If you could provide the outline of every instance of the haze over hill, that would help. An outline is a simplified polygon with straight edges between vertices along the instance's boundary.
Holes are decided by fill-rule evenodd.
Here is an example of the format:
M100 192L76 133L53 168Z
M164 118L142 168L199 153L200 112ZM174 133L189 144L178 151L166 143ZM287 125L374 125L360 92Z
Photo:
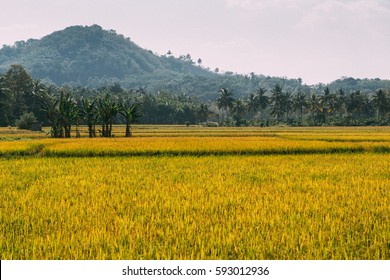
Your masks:
M64 84L97 87L109 84L118 83L127 88L137 88L141 87L150 91L165 91L195 95L205 99L212 100L216 98L218 90L223 87L232 88L238 96L244 96L253 91L260 85L271 89L275 84L279 84L287 90L292 92L301 89L308 92L314 87L302 86L302 79L288 79L284 77L272 77L261 75L240 75L231 73L219 74L204 67L198 59L186 54L176 58L169 54L161 56L154 54L153 51L143 49L130 40L112 30L104 30L98 25L91 26L73 26L46 36L39 40L35 39L17 42L12 46L4 46L0 50L0 73L6 72L12 64L20 64L30 73L33 78L42 80L47 83L52 83L60 86ZM332 90L342 87L348 91L358 89L365 91L374 91L379 88L389 87L389 82L376 79L362 79L345 78L336 81L329 85ZM325 85L316 85L319 90Z

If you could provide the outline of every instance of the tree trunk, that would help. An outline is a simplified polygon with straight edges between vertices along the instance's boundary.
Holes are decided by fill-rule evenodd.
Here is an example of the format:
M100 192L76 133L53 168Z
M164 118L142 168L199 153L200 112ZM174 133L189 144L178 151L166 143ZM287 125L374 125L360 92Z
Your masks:
M312 124L314 127L315 123L315 118L314 109L312 112Z
M301 107L300 114L300 124L302 127L303 113L303 107Z
M93 134L93 125L92 124L88 124L89 138L93 138L94 137Z
M131 137L132 136L130 123L128 121L126 124L126 130L125 137Z
M378 107L377 114L377 122L379 125L380 121L380 110Z
M109 127L109 123L107 121L105 129L105 137L110 137Z
M327 124L327 108L323 108L324 123Z
M71 124L69 124L65 126L65 138L71 138Z
M59 138L64 138L64 128L63 130L62 125L59 129L59 135L58 133Z

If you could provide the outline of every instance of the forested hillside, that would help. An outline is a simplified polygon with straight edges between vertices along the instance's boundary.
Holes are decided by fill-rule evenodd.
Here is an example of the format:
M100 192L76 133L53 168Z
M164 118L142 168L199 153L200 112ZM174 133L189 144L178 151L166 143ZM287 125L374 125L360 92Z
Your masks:
M272 89L276 84L281 85L286 91L295 92L302 90L308 93L313 89L322 90L327 86L332 90L336 90L342 87L347 92L358 89L364 92L374 92L380 88L390 87L390 82L377 79L365 79L343 78L328 85L319 85L311 86L303 85L301 79L290 79L283 77L273 77L251 74L244 75L231 72L219 73L218 68L211 70L203 66L201 58L192 58L190 54L184 54L174 57L168 50L166 55L157 55L152 51L143 49L130 40L112 30L104 30L98 25L91 26L74 26L55 32L40 39L31 39L17 42L12 46L3 46L0 50L0 73L5 73L13 65L22 65L32 78L40 80L46 84L77 86L96 88L112 85L116 83L127 89L137 89L141 88L150 92L164 91L177 94L182 93L200 98L204 101L212 101L218 97L218 88L233 88L237 97L243 97L254 91L260 86Z
M163 91L149 92L143 88L126 90L118 84L93 89L85 87L47 86L29 75L21 65L12 65L4 75L0 75L0 126L11 125L29 129L37 122L46 125L50 125L53 137L70 137L71 125L87 124L90 130L90 136L94 138L96 125L101 125L102 136L110 137L113 123L126 123L126 135L131 135L130 125L136 121L154 124L201 124L208 125L211 120L213 124L227 126L261 126L284 125L296 126L337 125L388 125L390 121L390 93L388 89L380 89L367 93L358 89L347 92L341 86L336 92L327 86L322 90L305 91L306 87L299 87L294 91L282 84L277 84L271 88L259 86L245 96L236 95L235 89L224 88L214 89L218 96L214 100L206 102L184 93L175 93ZM253 78L247 80L248 86L253 82Z
M358 79L344 77L329 84L307 85L303 84L301 79L290 79L283 77L271 77L252 73L244 75L231 72L219 73L218 69L211 71L203 66L200 58L194 62L190 54L174 57L170 52L160 56L138 46L130 40L112 30L107 31L96 25L88 27L75 26L56 32L39 40L20 41L11 46L4 46L0 51L0 126L11 125L28 128L30 124L37 121L52 126L52 130L67 131L65 123L72 119L73 124L88 124L83 106L90 105L94 123L126 123L126 110L137 107L137 121L144 123L173 124L219 122L219 125L308 125L386 125L390 123L390 81L377 79ZM106 105L112 109L106 121L101 114ZM99 108L99 101L103 107Z
M128 89L142 88L150 92L164 91L174 93L183 93L201 98L203 100L214 100L217 96L217 89L223 87L234 88L237 95L243 96L252 91L260 85L270 87L279 84L292 91L302 86L301 79L290 79L251 74L247 75L239 75L232 72L219 73L218 68L211 70L203 66L201 58L192 58L190 54L184 54L174 57L167 49L167 54L159 56L148 50L143 49L130 40L112 30L104 30L98 25L91 26L77 26L69 27L64 30L55 32L39 40L35 39L17 42L12 46L3 46L0 50L0 73L5 73L13 65L22 65L34 79L38 79L47 84L78 86L97 88L117 83Z
M113 30L106 31L97 25L87 27L77 26L69 27L64 30L55 32L39 40L30 39L26 42L20 41L13 46L4 46L0 51L0 71L4 72L13 64L22 64L33 77L60 85L68 83L93 86L120 81L126 83L141 83L142 79L148 76L162 77L184 73L202 76L211 76L212 73L195 66L188 58L179 60L169 56L161 57L139 47L128 38L118 34Z

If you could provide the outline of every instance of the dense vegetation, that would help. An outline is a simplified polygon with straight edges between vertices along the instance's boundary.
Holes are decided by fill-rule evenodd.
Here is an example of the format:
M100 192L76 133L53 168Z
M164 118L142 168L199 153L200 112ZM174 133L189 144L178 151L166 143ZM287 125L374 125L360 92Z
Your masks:
M192 58L190 54L173 54L167 50L167 54L157 55L136 45L130 39L118 34L113 30L104 30L98 25L92 26L74 26L53 33L39 40L31 39L25 42L21 41L17 42L12 46L4 46L0 50L0 73L5 73L14 64L20 64L29 72L34 79L38 79L48 85L54 84L59 87L66 85L73 87L77 86L93 88L99 88L117 83L122 87L128 89L142 88L150 93L165 92L176 94L182 93L189 96L196 97L203 101L214 101L218 96L218 89L223 88L234 89L236 98L244 98L260 86L270 89L279 84L285 91L294 92L301 90L307 94L313 90L320 92L328 85L332 92L342 88L348 93L357 89L365 93L374 92L380 88L389 88L389 81L384 81L377 79L357 79L345 77L327 85L320 84L312 87L302 84L302 80L251 74L241 75L232 72L220 73L218 68L211 70L203 66L202 59L198 58Z
M97 89L63 86L64 87L47 86L39 81L32 79L21 65L12 65L8 71L0 77L0 125L4 126L11 125L29 129L33 123L40 122L51 127L51 136L56 137L71 137L72 126L83 124L89 126L89 137L97 136L96 125L101 125L100 135L110 137L113 123L127 124L126 136L131 136L131 130L130 125L136 121L143 123L168 124L209 124L212 120L216 125L235 126L265 126L285 124L294 126L321 125L389 125L390 99L388 90L380 89L371 93L365 93L359 90L347 92L341 88L333 92L327 86L321 92L313 91L308 93L301 90L294 92L288 91L278 84L271 88L259 87L253 92L244 98L235 98L233 90L226 88L216 89L219 95L213 102L203 102L192 96L167 92L150 93L142 88L135 90L125 90L118 84Z
M170 51L161 57L139 47L130 40L112 30L106 31L99 26L94 25L89 27L75 26L56 32L41 39L17 42L14 46L4 46L0 51L0 86L0 126L17 126L21 128L30 128L32 124L38 122L53 127L51 132L54 137L70 137L70 130L80 124L86 124L90 129L90 138L97 135L95 125L101 125L100 135L110 136L112 123L127 123L128 129L127 136L131 135L130 124L135 121L148 124L207 124L231 126L247 126L292 125L296 126L319 125L389 125L390 102L389 97L389 81L346 78L339 79L328 85L321 84L314 86L303 85L301 79L288 79L251 74L240 75L229 72L222 74L203 68L201 58L195 63L189 54L175 58Z
M0 72L6 70L11 64L21 64L30 72L33 77L41 79L47 82L59 85L66 83L74 85L100 85L105 83L122 82L127 84L142 83L151 73L156 81L159 77L163 78L177 75L183 72L205 76L209 76L213 74L194 65L189 55L179 60L169 56L160 57L139 47L129 39L117 34L114 30L104 31L98 24L90 27L75 26L54 33L39 40L30 39L26 42L22 41L16 42L14 46L4 46L0 51Z

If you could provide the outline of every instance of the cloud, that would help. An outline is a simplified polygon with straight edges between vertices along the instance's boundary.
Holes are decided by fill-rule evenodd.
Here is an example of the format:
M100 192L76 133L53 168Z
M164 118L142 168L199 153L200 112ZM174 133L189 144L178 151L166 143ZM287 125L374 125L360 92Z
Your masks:
M231 7L238 6L243 7L245 8L250 6L254 4L255 1L253 0L225 0L227 6Z
M311 1L309 0L223 0L229 8L230 7L239 7L249 9L253 9L253 8L257 9L274 8L284 8L282 9L291 8L296 8L306 4Z
M360 0L356 1L346 0L330 0L326 1L323 1L319 4L311 8L305 16L300 21L298 25L303 26L309 26L320 23L331 24L341 24L351 26L368 26L374 22L383 21L389 24L390 20L390 7L388 3L380 0Z
M354 48L360 45L371 45L373 41L380 41L390 46L390 37L388 31L390 27L390 5L380 0L360 0L356 1L346 0L330 0L323 1L310 9L293 25L292 30L299 33L303 36L309 37L315 40L332 40L335 42L343 43Z

